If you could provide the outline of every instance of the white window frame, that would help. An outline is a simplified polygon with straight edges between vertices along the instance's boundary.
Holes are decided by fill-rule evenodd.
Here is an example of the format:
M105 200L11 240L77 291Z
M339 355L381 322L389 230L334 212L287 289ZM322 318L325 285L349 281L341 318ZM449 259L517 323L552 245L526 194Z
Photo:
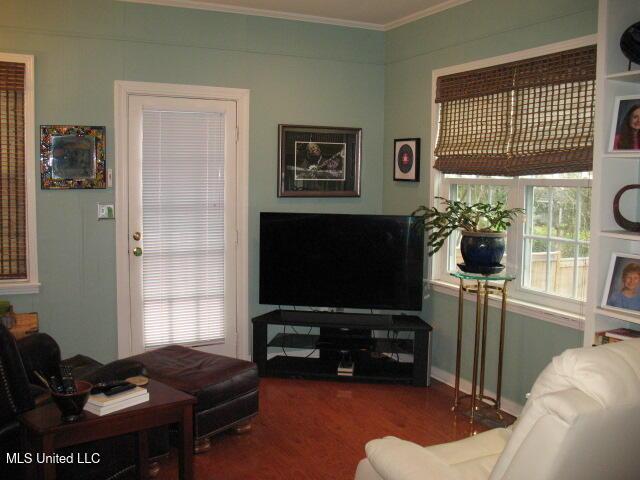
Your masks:
M429 165L430 173L430 188L427 202L430 207L439 206L435 196L449 198L451 184L503 185L509 189L507 208L524 207L526 188L531 185L561 187L591 187L591 180L583 179L537 179L525 177L489 177L485 178L447 177L433 167L436 159L433 153L437 140L440 106L435 102L437 81L438 77L535 57L595 44L597 40L595 34L496 57L433 70L432 75L432 94L430 139L432 146ZM522 278L517 278L509 287L509 295L508 310L579 330L584 329L584 314L587 301L565 298L545 292L539 292L522 287ZM437 291L452 295L458 295L458 282L448 273L448 241L442 249L433 256L428 272L428 283ZM518 275L522 272L522 251L524 244L524 219L521 215L509 230L509 240L507 244L507 259L516 259ZM490 305L499 307L498 298L491 298Z
M25 179L27 246L27 279L21 280L0 280L0 295L29 294L38 293L40 285L38 275L36 216L36 186L35 128L34 101L34 56L29 55L6 53L0 52L0 61L19 63L23 63L25 67L24 112L25 131L24 135L25 155Z

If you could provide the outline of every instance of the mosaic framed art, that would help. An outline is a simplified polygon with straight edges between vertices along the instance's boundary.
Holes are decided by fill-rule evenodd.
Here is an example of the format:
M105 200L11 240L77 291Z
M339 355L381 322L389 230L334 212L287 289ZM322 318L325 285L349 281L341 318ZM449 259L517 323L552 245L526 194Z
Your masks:
M41 189L103 189L107 187L106 176L106 139L104 126L52 125L41 125L40 155Z

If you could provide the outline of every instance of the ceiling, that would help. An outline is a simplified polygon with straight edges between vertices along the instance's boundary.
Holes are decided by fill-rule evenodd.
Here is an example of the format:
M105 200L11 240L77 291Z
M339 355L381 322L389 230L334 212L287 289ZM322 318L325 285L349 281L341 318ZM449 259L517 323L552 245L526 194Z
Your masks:
M418 19L467 2L472 0L122 0L137 3L142 3L228 12L288 19L380 30L387 30Z

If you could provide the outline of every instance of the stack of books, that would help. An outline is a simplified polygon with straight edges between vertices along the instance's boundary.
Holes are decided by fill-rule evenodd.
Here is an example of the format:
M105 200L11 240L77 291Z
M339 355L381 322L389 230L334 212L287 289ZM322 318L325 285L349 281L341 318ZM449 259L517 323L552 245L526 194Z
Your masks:
M117 394L111 396L107 396L103 393L90 396L84 408L87 411L96 415L101 416L121 410L145 402L149 400L149 393L145 388L137 387L136 388Z
M640 330L635 330L627 328L618 328L611 330L597 332L596 337L596 344L601 344L612 343L634 338L640 338Z

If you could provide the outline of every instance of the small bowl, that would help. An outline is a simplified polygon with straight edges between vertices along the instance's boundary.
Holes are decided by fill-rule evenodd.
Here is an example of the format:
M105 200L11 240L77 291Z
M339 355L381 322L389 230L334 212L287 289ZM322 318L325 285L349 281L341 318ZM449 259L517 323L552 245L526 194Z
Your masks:
M83 416L83 410L88 398L93 385L87 381L77 380L75 382L77 392L69 394L63 394L52 392L53 399L62 414L62 420L65 422L74 422L80 420Z

